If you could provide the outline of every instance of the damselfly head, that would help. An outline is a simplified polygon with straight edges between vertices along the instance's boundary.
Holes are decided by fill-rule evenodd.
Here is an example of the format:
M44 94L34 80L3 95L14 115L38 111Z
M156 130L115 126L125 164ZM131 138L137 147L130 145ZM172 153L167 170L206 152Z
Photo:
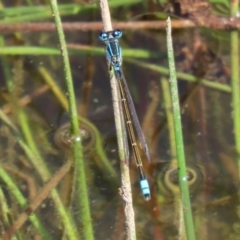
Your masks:
M107 41L112 38L120 38L122 35L122 31L118 29L115 29L115 30L107 32L104 32L104 31L99 34L99 40L102 41Z

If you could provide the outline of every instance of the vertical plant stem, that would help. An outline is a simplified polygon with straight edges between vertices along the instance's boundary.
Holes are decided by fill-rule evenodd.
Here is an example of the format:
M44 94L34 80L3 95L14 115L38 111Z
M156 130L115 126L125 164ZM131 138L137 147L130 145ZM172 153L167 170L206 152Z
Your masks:
M168 130L169 134L169 138L171 154L171 167L175 168L177 164L177 151L176 153L177 148L176 143L176 139L174 125L174 118L172 108L172 101L171 96L170 85L167 79L162 77L161 82L164 101L165 110L167 118ZM173 197L174 195L175 217L176 215L175 220L178 224L178 238L184 240L182 239L186 239L186 233L184 225L183 214L183 207L179 190L175 191L172 188Z
M79 124L76 104L73 84L68 56L64 34L58 9L57 0L50 0L52 10L58 34L63 61L64 67L65 83L66 81L68 99L70 120L71 124L71 132L73 136L73 141L74 165L74 192L77 193L77 199L79 204L82 227L82 231L84 239L93 240L94 238L93 229L90 211L88 195L86 179L82 149L81 142L81 138L79 132Z
M231 74L232 96L232 110L233 108L232 114L234 126L234 132L236 149L238 157L238 172L240 177L240 85L239 64L239 32L237 29L236 31L232 31L230 35L231 41ZM239 1L237 0L232 0L234 1L230 1L230 3L231 17L235 17L238 11Z
M176 139L176 149L179 172L178 173L180 188L182 204L182 209L184 217L184 220L187 238L189 240L195 240L194 226L193 222L191 205L190 200L188 185L188 175L187 177L185 158L182 131L181 119L179 102L178 93L178 88L177 83L175 66L174 57L171 34L171 22L169 17L167 23L167 43L168 57L170 76L170 85L172 102L174 122L174 128Z
M124 212L125 216L125 225L126 229L127 239L132 240L136 240L136 232L135 227L134 212L132 203L131 184L130 179L128 159L128 155L125 151L125 147L124 147L127 143L127 139L123 137L125 137L124 132L126 131L123 124L123 117L121 109L121 105L119 101L119 90L117 85L117 81L114 75L109 66L109 71L110 81L112 92L113 104L115 123L117 133L118 145L120 160L120 165L121 177L122 187L120 193L122 197L125 202ZM108 0L100 0L101 16L102 16L103 28L104 31L112 31L112 27L110 13L108 4Z
M171 96L170 85L166 78L162 78L161 81L164 103L167 119L168 128L169 134L170 145L171 155L171 167L175 168L177 164L177 155L176 150L177 148L176 143L176 139L174 125L174 118L172 108L172 101ZM180 194L180 191L175 189L175 190L171 189L174 197L175 214L175 220L178 224L178 238L184 240L182 239L186 239L186 234L184 225L183 214L183 207Z
M231 76L232 96L232 113L234 130L235 144L237 155L238 173L238 177L240 180L240 84L239 63L239 32L238 30L230 32L230 36L231 42L230 41L231 46L230 47L231 55L230 60L231 58ZM236 17L237 14L239 10L238 11L239 5L239 1L237 0L231 0L230 3L230 17ZM237 239L239 236L239 231L235 230L234 232L237 232L233 235L237 234ZM238 207L239 209L239 205L238 203ZM239 215L238 216L240 219Z
M162 78L161 81L162 88L163 92L164 103L167 119L168 129L169 133L170 147L171 151L171 155L172 161L176 160L176 140L174 128L174 121L172 107L171 97L169 83L166 78Z

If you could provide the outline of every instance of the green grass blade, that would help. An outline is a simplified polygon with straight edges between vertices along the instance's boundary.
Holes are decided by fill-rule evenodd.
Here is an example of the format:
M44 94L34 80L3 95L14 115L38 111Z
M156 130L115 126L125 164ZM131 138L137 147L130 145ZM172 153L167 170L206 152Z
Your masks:
M89 203L87 186L86 179L83 155L81 143L81 137L79 134L79 123L74 90L73 83L67 49L63 30L59 12L57 2L56 0L50 0L50 2L58 34L63 61L65 78L67 89L68 99L70 120L71 126L71 131L73 138L73 142L74 164L74 190L77 196L78 203L82 226L82 232L85 239L92 240L94 239L92 222L91 217Z
M173 109L174 124L174 128L176 139L176 149L179 172L178 173L180 187L182 204L182 208L184 219L186 234L188 240L195 240L195 235L192 214L190 198L188 184L188 178L186 168L183 139L182 132L181 118L178 91L177 81L175 67L174 54L172 44L171 31L171 27L170 18L168 18L167 23L167 43L168 57L170 77L170 86L171 94Z

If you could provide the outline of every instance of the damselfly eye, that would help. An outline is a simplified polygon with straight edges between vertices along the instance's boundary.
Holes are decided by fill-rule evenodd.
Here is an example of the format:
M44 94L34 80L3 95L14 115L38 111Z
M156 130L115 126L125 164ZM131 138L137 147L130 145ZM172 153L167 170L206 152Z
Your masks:
M112 33L113 37L118 38L120 38L122 35L122 31L118 29L114 30Z
M106 41L108 37L108 34L105 32L101 32L99 35L99 40L102 41Z

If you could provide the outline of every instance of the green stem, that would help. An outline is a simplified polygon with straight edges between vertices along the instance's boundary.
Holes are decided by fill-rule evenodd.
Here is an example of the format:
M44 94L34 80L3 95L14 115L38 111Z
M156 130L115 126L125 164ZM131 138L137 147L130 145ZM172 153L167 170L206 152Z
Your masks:
M79 203L79 208L81 218L82 226L82 231L84 239L93 240L94 238L93 229L90 211L88 195L84 164L81 142L81 138L79 132L79 125L77 109L76 105L75 96L71 72L67 49L61 21L58 9L58 5L56 0L50 0L50 2L55 22L58 34L63 61L64 67L65 83L66 81L68 99L70 120L71 124L71 132L73 136L73 140L74 166L74 190L78 195L77 199Z
M231 40L231 72L232 94L232 101L233 117L234 129L235 141L236 149L238 156L238 170L240 176L240 85L239 64L239 32L237 31L232 31L230 36ZM230 3L231 16L235 17L238 11L238 7L239 1L235 0Z
M163 95L164 103L165 110L167 118L167 122L169 131L169 137L170 143L171 155L172 161L175 160L176 160L176 142L174 128L174 121L172 108L171 95L169 84L169 83L166 78L161 78L161 83Z
M180 72L176 72L176 77L189 82L198 82L198 81L203 85L207 87L226 92L230 93L231 91L231 87L225 84L223 84L216 82L209 81L206 79L200 79L190 74ZM158 72L167 76L169 75L169 69L154 64L144 63L134 59L127 58L125 61L128 62L135 64L144 68L145 68Z
M182 209L183 213L187 239L190 240L195 240L194 226L193 222L191 205L188 184L188 178L186 168L183 139L182 132L181 118L177 82L175 66L174 57L171 34L171 25L170 18L168 18L167 23L167 41L168 59L169 65L170 81L170 85L172 102L173 110L174 124L174 128L176 139L176 149L178 165L179 170L178 173L180 188L182 204Z

